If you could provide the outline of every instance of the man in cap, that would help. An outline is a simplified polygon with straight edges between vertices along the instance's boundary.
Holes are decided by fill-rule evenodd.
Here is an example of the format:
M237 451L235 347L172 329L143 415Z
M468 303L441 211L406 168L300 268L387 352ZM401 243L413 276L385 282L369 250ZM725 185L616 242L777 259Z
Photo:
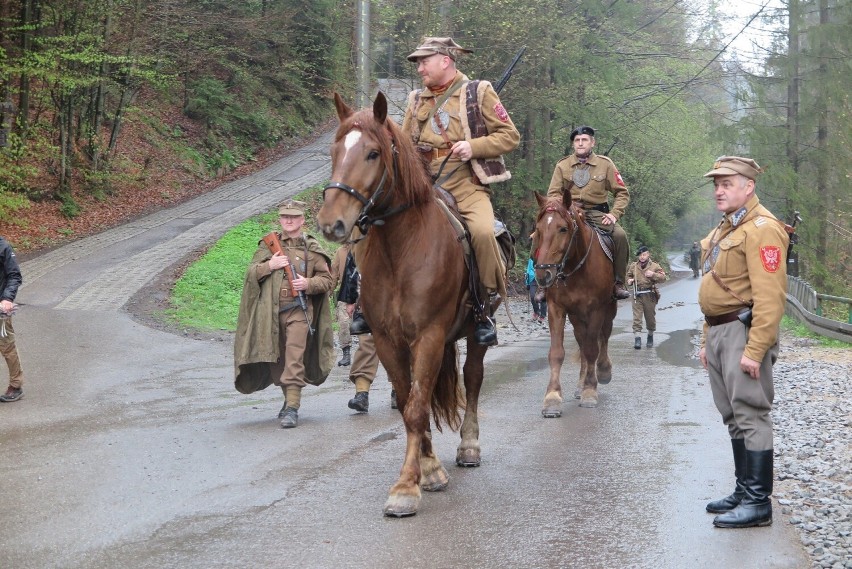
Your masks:
M701 250L700 246L696 240L689 251L689 264L690 268L693 272L693 278L698 278L700 271L700 264Z
M699 290L699 305L705 317L699 358L708 371L714 401L728 430L733 450L736 483L735 490L730 496L707 503L706 511L720 514L713 519L715 527L734 528L771 525L772 521L771 495L773 486L773 427L770 415L774 394L772 371L778 352L778 333L786 302L786 268L785 255L789 240L782 223L760 203L755 191L756 178L762 170L753 159L734 156L722 156L705 176L713 179L716 208L723 213L722 221L701 243L703 255L703 274Z
M284 394L284 404L278 416L284 429L297 427L302 390L307 380L315 384L322 383L334 362L333 334L328 299L333 283L329 267L330 258L314 237L303 232L305 203L290 199L279 205L279 221L281 228L277 235L282 251L273 253L264 241L260 242L246 273L235 340L236 388L243 393L250 393L273 383L280 386ZM306 294L305 311L294 291ZM291 267L293 279L289 279L287 267Z
M348 367L351 363L351 342L350 325L351 315L345 303L338 300L336 307L336 311L338 326L338 337L342 352L342 357L336 364L340 367ZM342 286L347 258L351 249L351 242L346 241L336 252L331 265L331 272L333 283L332 290L336 289L339 283Z
M633 330L635 338L634 349L641 349L641 336L643 315L647 329L647 335L646 348L653 348L653 335L656 328L655 310L659 299L659 293L655 285L666 280L666 273L659 264L651 260L649 248L641 245L637 251L638 260L630 265L627 271L627 285L634 285L633 322Z
M489 81L471 81L455 67L459 55L472 52L460 46L450 37L427 37L407 59L417 64L424 88L410 92L402 126L403 132L410 135L433 176L439 176L435 182L455 198L458 210L467 222L482 285L490 298L499 295L506 299L506 271L494 233L494 215L490 198L492 183L508 180L511 176L502 159L502 155L515 149L519 145L520 135ZM486 312L475 328L475 340L482 345L496 345L496 330L486 305ZM448 160L442 171L440 167L448 155Z
M573 201L585 210L587 220L601 230L612 236L614 246L613 257L615 279L613 294L617 299L626 299L630 296L624 285L629 249L626 233L617 222L624 214L630 198L629 192L618 170L608 157L594 153L595 139L595 130L589 126L579 126L571 132L570 137L575 153L560 160L555 167L548 189L548 196L561 199L564 191L569 190ZM611 209L608 203L608 196L611 192L615 198Z

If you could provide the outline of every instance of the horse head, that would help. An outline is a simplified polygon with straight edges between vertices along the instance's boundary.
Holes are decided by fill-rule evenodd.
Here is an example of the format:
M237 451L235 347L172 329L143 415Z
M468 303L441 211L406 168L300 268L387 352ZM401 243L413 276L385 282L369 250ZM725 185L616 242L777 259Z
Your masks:
M373 109L353 110L335 92L334 101L340 122L331 147L331 180L323 193L323 204L317 216L317 223L325 238L334 241L344 241L358 224L364 232L364 224L380 205L387 205L391 197L390 189L394 183L395 165L394 124L388 118L388 101L380 90L373 102Z
M551 287L558 279L565 277L566 263L573 252L577 250L582 224L585 220L582 210L572 204L569 191L564 191L562 199L545 197L534 193L539 206L533 244L536 281L541 288Z

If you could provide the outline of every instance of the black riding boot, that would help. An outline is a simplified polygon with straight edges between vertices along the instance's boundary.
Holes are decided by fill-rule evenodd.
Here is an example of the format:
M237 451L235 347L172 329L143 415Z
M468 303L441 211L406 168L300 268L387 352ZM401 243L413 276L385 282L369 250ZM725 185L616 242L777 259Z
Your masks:
M714 526L722 528L743 528L759 526L767 526L772 524L772 508L771 497L773 486L773 449L761 451L752 451L746 450L746 473L744 481L745 494L741 502L732 510L716 517L713 522Z
M359 311L354 311L350 324L350 335L362 335L371 333L371 330L363 315L363 313Z
M491 318L487 318L476 323L474 334L475 341L481 345L492 346L497 344L497 337L496 328L492 319Z
M653 347L654 343L653 338L653 334L649 333L647 336L646 343L646 347L649 348Z
M711 502L706 505L706 511L710 513L725 513L735 508L742 500L745 495L743 482L745 477L746 467L746 451L744 439L731 439L734 460L736 485L733 493L726 497Z
M613 291L613 295L617 300L621 300L626 299L630 297L630 293L626 289L622 281L618 280L614 283Z
M341 359L337 362L337 366L344 367L349 366L351 363L350 350L350 346L344 346L342 349L342 355Z
M641 337L637 336L634 341L634 348L638 350L639 349L641 349Z

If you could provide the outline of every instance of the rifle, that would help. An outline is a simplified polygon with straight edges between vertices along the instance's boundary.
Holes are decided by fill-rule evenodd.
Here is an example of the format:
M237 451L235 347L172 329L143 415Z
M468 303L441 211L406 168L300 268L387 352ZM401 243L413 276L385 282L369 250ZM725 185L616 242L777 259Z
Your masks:
M291 265L293 264L289 264L283 268L290 283L291 296L297 299L300 306L305 316L306 322L308 326L309 334L313 335L314 331L308 316L306 297L304 291L296 291L293 286L293 282L298 275ZM263 241L273 255L277 253L284 255L284 252L277 235L275 232L271 232L263 237Z
M494 83L494 89L498 95L510 78L512 74L514 68L520 60L526 49L526 45L520 49L511 62L499 80L495 85Z

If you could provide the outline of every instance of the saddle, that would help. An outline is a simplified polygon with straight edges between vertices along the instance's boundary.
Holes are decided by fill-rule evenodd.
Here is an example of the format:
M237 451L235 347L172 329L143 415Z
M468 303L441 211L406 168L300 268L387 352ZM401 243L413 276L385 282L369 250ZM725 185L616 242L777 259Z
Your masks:
M587 221L586 222L594 231L598 239L605 254L610 261L614 263L613 253L614 247L614 240L611 233L607 233Z

